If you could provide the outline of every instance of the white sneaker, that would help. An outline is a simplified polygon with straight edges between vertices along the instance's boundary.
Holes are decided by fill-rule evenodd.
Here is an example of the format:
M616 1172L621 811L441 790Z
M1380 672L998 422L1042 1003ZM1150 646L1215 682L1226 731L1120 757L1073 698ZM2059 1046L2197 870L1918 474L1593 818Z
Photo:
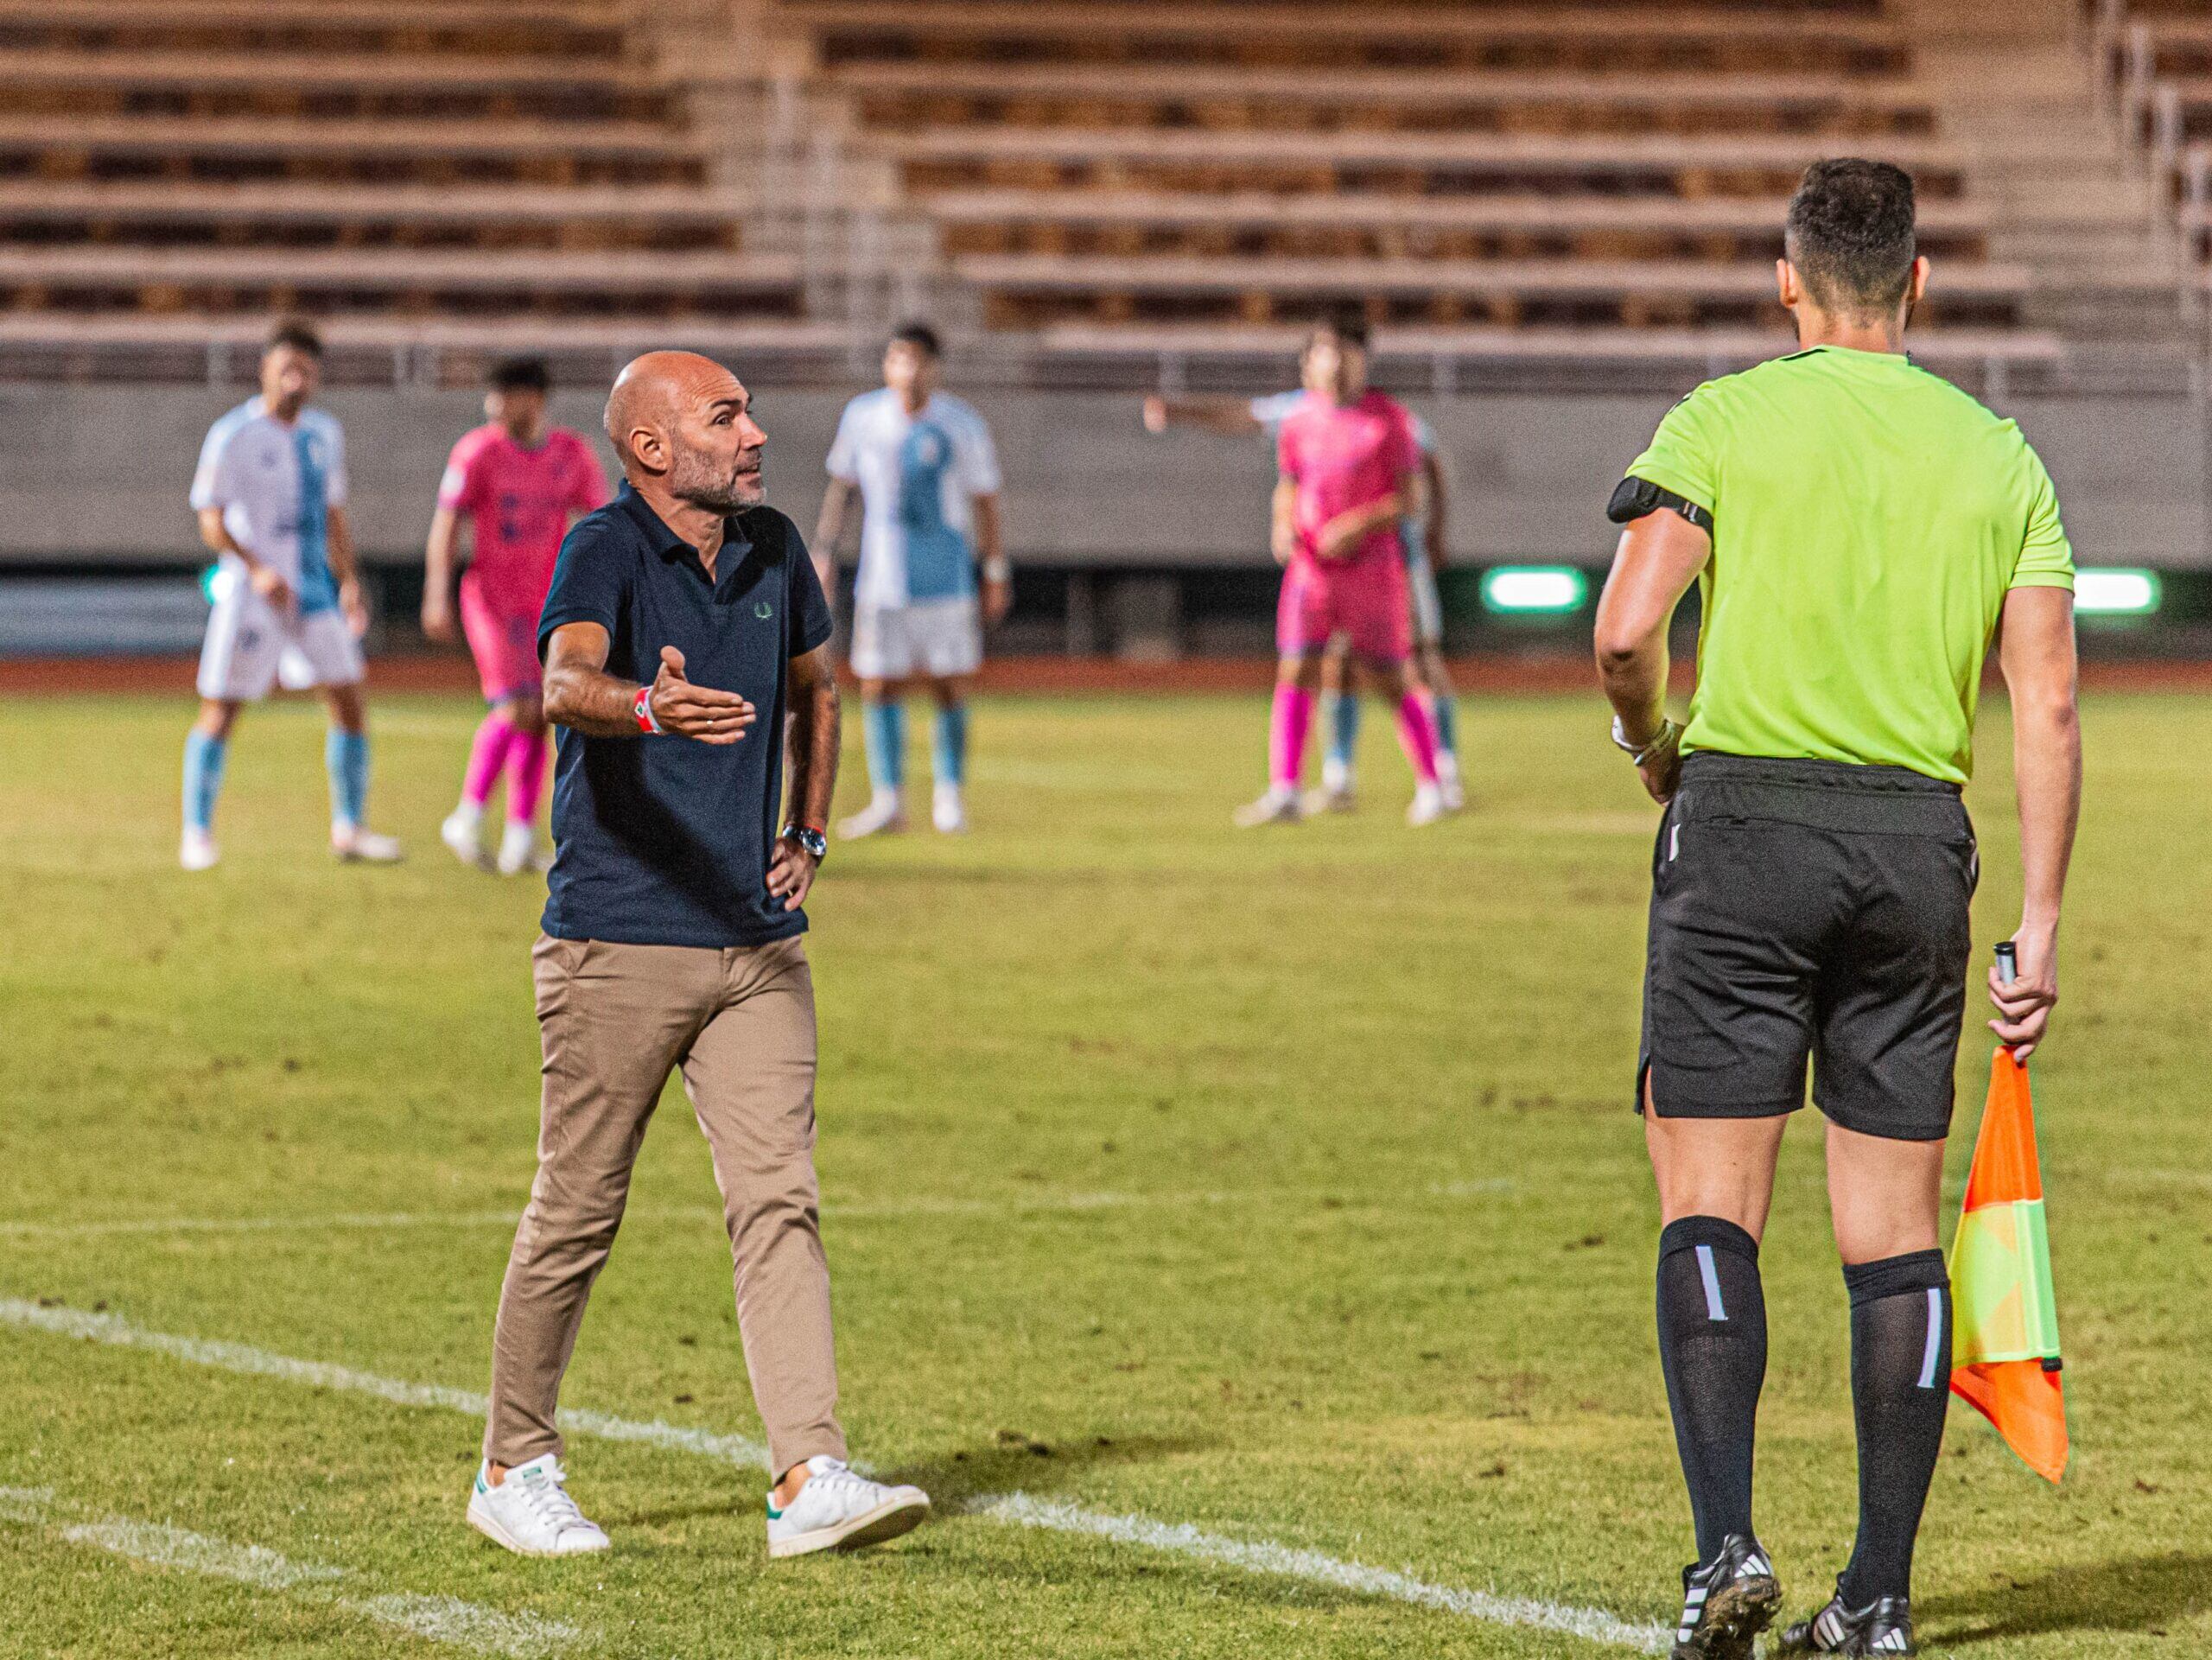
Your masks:
M510 1551L529 1556L562 1556L608 1550L611 1542L602 1530L585 1517L565 1489L565 1475L555 1454L549 1453L509 1470L499 1486L489 1484L488 1464L480 1464L466 1514L469 1524Z
M1322 787L1306 793L1301 804L1303 811L1309 817L1333 813L1351 813L1357 811L1357 796L1348 779L1334 785L1325 779Z
M935 830L944 833L957 833L966 830L967 825L962 792L957 785L938 785L933 790L932 820Z
M344 826L334 824L332 834L332 852L341 862L385 864L397 863L404 858L403 848L396 838L355 826Z
M926 1517L931 1501L920 1489L911 1485L888 1486L858 1475L844 1461L820 1454L806 1461L810 1476L787 1509L778 1511L772 1491L766 1512L771 1558L793 1556L830 1549L850 1550L887 1541L911 1530Z
M1464 811L1465 805L1465 797L1461 773L1456 755L1447 751L1440 751L1438 756L1438 779L1440 792L1445 809L1452 813Z
M481 839L482 815L480 811L465 805L457 808L442 821L440 830L441 840L459 860L473 868L484 868L486 862Z
M497 873L504 876L512 876L538 865L538 849L535 826L531 824L509 820L505 828L495 862Z
M1420 827L1436 823L1445 815L1446 809L1440 787L1431 783L1418 785L1407 813L1407 822L1410 826Z
M864 810L846 818L836 827L839 839L855 840L880 833L904 831L907 826L901 798L894 792L875 794Z
M1237 810L1234 815L1234 822L1239 828L1254 828L1274 824L1298 824L1304 816L1303 805L1297 790L1286 786L1273 786L1253 802Z
M1321 770L1321 790L1325 796L1350 795L1353 788L1353 774L1349 764L1332 756L1324 756Z
M211 834L204 830L187 829L182 832L179 849L179 863L184 870L191 872L204 871L213 868L219 861L219 850Z

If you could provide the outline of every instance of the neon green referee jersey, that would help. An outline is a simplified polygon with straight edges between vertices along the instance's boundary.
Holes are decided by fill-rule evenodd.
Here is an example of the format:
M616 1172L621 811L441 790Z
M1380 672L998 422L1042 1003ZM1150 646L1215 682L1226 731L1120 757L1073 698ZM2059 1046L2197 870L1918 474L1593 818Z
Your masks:
M1896 766L1962 785L1971 773L1973 728L1982 666L2007 591L2023 586L2073 587L2074 566L2050 475L2016 425L1901 355L1819 346L1701 385L1670 411L1628 472L1705 507L1713 516L1713 554L1700 578L1703 605L1697 677L1682 750Z

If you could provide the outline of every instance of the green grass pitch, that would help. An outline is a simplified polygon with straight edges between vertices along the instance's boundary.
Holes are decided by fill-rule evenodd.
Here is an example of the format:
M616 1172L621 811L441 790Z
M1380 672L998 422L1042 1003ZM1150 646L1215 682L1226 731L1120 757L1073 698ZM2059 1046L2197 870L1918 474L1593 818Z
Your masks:
M173 868L181 703L154 699L17 702L0 711L0 1300L1 1656L348 1656L541 1651L613 1657L1592 1656L1624 1650L1315 1577L1313 1557L1211 1561L1172 1546L1014 1525L974 1506L1004 1493L1650 1625L1669 1619L1688 1537L1649 1313L1656 1216L1630 1091L1651 818L1592 699L1470 700L1463 722L1476 804L1463 818L1412 832L1387 721L1370 720L1360 816L1239 834L1228 812L1260 782L1260 699L990 702L976 716L974 832L836 848L812 913L823 1025L820 1148L848 1421L858 1457L929 1486L939 1515L902 1544L853 1558L767 1563L758 1474L661 1444L575 1439L574 1490L617 1542L610 1558L548 1565L505 1556L461 1523L479 1428L462 1413L38 1329L25 1304L461 1391L484 1389L495 1291L533 1158L537 1062L526 963L540 893L459 868L435 842L476 709L435 697L379 703L374 817L412 845L399 869L339 868L326 857L318 718L296 703L250 714L233 747L219 870L195 879ZM1920 1555L1916 1603L1933 1648L1977 1657L2182 1656L2212 1650L2212 1129L2202 988L2212 983L2212 702L2116 693L2088 703L2089 786L2055 1039L2035 1064L2076 1452L2065 1486L2049 1490L1956 1407ZM566 1402L636 1421L753 1435L707 1156L679 1091L671 1091L569 1379ZM1774 1344L1763 1416L1758 1508L1796 1612L1823 1599L1854 1521L1846 1314L1810 1122L1792 1130L1765 1260ZM1980 940L2001 936L2018 903L2002 704L1982 722ZM1955 1173L1962 1173L1989 1051L1977 1014L1965 1046ZM266 1555L205 1561L167 1527L343 1574L276 1584Z

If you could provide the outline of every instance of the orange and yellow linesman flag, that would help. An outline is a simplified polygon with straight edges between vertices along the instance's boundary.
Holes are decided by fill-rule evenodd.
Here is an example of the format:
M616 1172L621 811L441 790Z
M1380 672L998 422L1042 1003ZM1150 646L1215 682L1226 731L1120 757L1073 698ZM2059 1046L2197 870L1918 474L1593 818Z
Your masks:
M2068 1463L2069 1444L2060 1369L2060 1347L2030 1088L2025 1066L2001 1046L1993 1059L1991 1081L1949 1264L1955 1306L1953 1391L1988 1418L2016 1453L2035 1472L2056 1484Z

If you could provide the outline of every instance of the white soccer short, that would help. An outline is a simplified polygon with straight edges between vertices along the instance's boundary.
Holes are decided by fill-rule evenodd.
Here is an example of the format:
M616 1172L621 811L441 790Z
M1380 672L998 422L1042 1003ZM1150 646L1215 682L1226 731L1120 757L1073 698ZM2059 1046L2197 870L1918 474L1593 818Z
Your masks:
M1440 646L1443 638L1443 617L1440 589L1432 559L1424 552L1408 555L1406 564L1413 630L1416 643L1422 646Z
M197 679L197 690L203 698L242 702L258 701L279 683L287 690L357 684L365 677L363 652L340 610L325 609L302 614L283 615L251 588L250 582L226 575L218 580L217 593L203 646Z
M850 651L850 668L863 679L899 680L915 677L957 677L976 673L982 663L982 633L979 602L972 596L889 607L862 604L855 608Z

